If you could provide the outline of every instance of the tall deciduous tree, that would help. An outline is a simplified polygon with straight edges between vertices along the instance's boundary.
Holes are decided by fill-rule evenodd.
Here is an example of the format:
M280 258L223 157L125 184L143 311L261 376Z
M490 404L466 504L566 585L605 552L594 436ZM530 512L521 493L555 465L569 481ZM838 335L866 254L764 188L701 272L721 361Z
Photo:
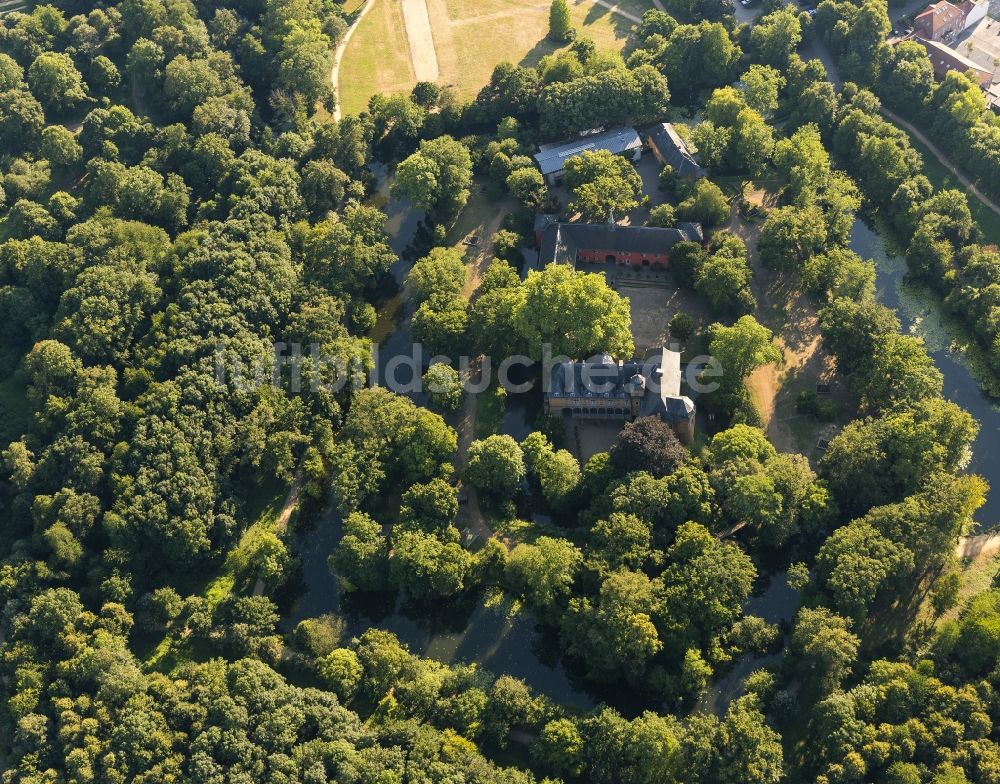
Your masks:
M549 28L548 35L549 39L557 43L564 43L571 40L574 31L572 25L569 6L566 0L552 0L549 16Z
M609 287L603 275L576 271L567 265L552 264L539 271L531 271L519 292L519 299L515 307L514 324L534 359L542 359L544 347L548 346L552 356L561 355L572 358L586 358L596 353L605 351L617 357L630 357L634 351L629 302Z
M580 212L585 220L593 222L607 221L611 216L623 217L638 205L642 194L642 182L637 170L624 158L605 150L585 152L566 161L565 183L574 196L569 206L572 211Z
M421 142L419 149L399 164L392 188L395 194L409 196L419 207L429 210L436 219L448 222L454 219L467 202L472 175L472 161L468 149L450 136L442 136Z

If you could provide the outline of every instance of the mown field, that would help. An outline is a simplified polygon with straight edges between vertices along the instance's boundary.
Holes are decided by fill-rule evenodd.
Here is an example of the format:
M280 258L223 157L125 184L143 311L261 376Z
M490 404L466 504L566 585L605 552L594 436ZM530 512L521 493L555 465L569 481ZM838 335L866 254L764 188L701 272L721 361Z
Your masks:
M536 0L427 0L440 71L440 83L455 87L462 97L472 97L487 82L494 67L504 60L531 66L558 48L545 38L548 23L549 3ZM399 0L374 0L374 4L360 23L345 51L341 65L339 91L343 113L351 113L364 109L371 95L409 89L415 81ZM636 27L633 22L590 0L570 0L574 24L580 33L594 40L600 50L621 50ZM653 6L646 0L623 0L616 4L625 12L637 17Z

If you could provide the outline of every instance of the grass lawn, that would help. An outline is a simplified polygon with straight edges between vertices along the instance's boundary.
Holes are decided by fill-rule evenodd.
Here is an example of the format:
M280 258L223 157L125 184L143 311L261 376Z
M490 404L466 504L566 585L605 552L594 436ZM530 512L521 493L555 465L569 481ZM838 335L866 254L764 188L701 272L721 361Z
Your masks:
M499 387L492 387L478 396L475 425L475 436L478 440L500 433L505 407L506 394L498 394Z
M345 113L356 113L366 108L369 97L376 92L390 93L411 88L415 81L400 5L396 0L374 0L374 5L360 22L349 43L341 63L338 90L340 103Z
M908 135L912 146L919 151L923 159L923 172L936 189L948 189L953 188L966 193L965 188L954 176L931 152L920 140L904 129ZM1000 217L974 197L970 195L968 199L970 210L975 221L982 231L986 242L1000 245Z
M994 555L961 560L962 583L956 606L940 617L938 623L957 619L959 615L972 599L993 587L993 582L1000 569L1000 558Z
M539 0L427 0L440 72L439 83L454 87L463 98L471 98L487 83L494 67L504 60L529 67L559 48L545 39L550 3ZM341 66L340 84L341 102L345 113L356 112L364 108L370 95L408 89L415 83L403 21L397 0L374 0L374 5L362 21L347 47ZM573 23L581 34L594 40L599 49L620 51L635 28L632 22L589 0L570 0ZM647 0L623 0L619 4L621 9L638 17L653 5Z

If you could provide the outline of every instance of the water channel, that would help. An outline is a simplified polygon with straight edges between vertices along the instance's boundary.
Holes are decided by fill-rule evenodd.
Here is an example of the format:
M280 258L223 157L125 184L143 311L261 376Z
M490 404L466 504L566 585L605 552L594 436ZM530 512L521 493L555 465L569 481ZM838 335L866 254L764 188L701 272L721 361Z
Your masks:
M980 432L973 445L968 470L985 478L992 488L983 507L975 515L981 529L986 530L1000 523L1000 407L984 395L977 376L984 364L980 349L956 320L945 313L936 294L906 277L907 269L905 261L900 254L894 252L883 236L858 218L852 230L850 246L858 255L875 260L877 272L876 286L878 299L897 313L904 331L922 337L930 355L944 378L943 395L969 412L980 424Z

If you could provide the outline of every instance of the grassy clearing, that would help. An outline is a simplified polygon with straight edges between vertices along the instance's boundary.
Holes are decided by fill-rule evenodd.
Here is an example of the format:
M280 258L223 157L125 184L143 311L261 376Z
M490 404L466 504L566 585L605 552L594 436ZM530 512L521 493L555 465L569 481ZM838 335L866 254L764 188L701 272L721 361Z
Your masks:
M454 87L463 98L471 98L487 83L494 67L504 60L529 67L559 48L545 38L550 4L544 0L427 0L440 73L439 83ZM374 0L374 5L359 25L346 50L341 66L339 90L344 113L364 110L370 95L409 89L415 82L403 19L397 0ZM580 34L593 39L599 49L621 51L635 27L634 23L589 0L571 0L571 11L574 24ZM647 0L624 0L619 4L623 11L639 17L653 5Z
M993 582L1000 570L1000 557L993 555L962 560L962 583L956 606L940 617L939 622L957 619L961 611L972 599L993 587Z
M345 14L350 18L364 6L366 0L346 0L342 7Z
M203 596L212 611L233 594L251 590L257 575L253 568L254 560L264 534L274 532L277 521L283 506L287 490L283 483L275 481L254 488L246 501L248 517L254 521L246 530L235 547L228 553L218 572L207 580L196 593ZM143 660L147 669L162 672L169 672L181 662L200 659L199 644L186 637L180 637L168 632L150 651Z
M394 0L375 0L373 6L358 25L344 54L340 69L338 90L343 113L356 113L365 109L370 96L376 92L389 93L410 88L415 82L400 4Z
M498 204L487 197L483 181L477 179L472 186L472 192L466 205L448 232L444 243L466 253L467 257L475 257L478 248L489 242L491 238L487 233L490 225L498 214ZM477 245L466 245L465 241L475 235L477 239Z
M919 151L923 159L923 172L936 189L956 189L966 193L966 188L933 154L918 138L903 128L908 135L912 146ZM988 208L973 196L968 196L969 207L973 217L983 233L986 242L1000 245L1000 216Z

